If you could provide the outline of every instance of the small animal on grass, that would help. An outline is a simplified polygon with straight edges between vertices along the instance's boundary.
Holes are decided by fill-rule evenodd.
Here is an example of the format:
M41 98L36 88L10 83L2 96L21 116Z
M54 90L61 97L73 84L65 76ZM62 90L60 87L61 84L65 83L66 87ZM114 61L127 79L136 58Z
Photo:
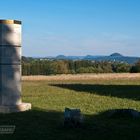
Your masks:
M83 123L83 115L81 113L80 109L75 109L65 108L64 115L64 126L73 127L80 127Z

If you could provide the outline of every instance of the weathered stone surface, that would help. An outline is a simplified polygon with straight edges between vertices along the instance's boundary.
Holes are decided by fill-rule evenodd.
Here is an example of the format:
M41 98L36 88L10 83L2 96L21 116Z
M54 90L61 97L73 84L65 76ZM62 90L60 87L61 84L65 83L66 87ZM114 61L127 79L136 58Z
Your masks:
M10 45L7 46L9 47L2 46L4 47L0 47L0 64L20 64L21 60L21 47L10 47Z
M15 105L11 106L13 105L9 106L0 106L0 112L3 113L9 113L16 112L20 112L28 110L32 109L31 108L31 104L29 103L20 103L22 104Z
M5 113L15 112L29 110L27 109L31 109L31 104L27 103L22 103L21 98L21 22L17 21L9 20L0 20L0 112Z
M2 101L1 104L2 105L16 105L20 103L21 103L21 98L20 100L21 92L21 66L19 65L0 65L1 67L0 66L1 72L1 81L0 85L1 89L1 97L0 97Z
M65 108L64 117L64 126L73 127L80 127L82 125L83 121L83 115L81 113L80 109L73 109Z
M21 25L17 24L1 24L1 30L0 28L2 35L1 33L0 45L8 45L21 46Z

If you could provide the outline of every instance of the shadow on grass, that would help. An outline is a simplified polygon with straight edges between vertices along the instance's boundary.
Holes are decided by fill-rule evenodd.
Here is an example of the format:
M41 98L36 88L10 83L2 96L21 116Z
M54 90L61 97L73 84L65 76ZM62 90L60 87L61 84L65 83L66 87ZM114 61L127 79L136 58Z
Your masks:
M140 86L138 85L105 85L89 84L51 84L49 85L54 86L67 89L74 90L80 92L86 92L88 93L101 95L106 96L112 96L122 98L124 98L136 100L140 100Z
M140 119L124 118L109 118L107 114L107 112L103 112L96 115L85 115L85 119L83 127L79 128L65 128L63 125L63 112L50 111L42 110L36 108L36 109L29 111L20 113L4 114L0 114L0 125L15 125L16 127L15 133L11 135L4 135L0 134L0 139L2 140L6 140L25 139L36 140L34 139L40 140L44 139L51 140L78 140L76 139L83 140L91 140L96 139L101 140L99 139L116 140L121 139L132 140L130 139L137 140L140 136ZM133 134L132 132L133 129Z

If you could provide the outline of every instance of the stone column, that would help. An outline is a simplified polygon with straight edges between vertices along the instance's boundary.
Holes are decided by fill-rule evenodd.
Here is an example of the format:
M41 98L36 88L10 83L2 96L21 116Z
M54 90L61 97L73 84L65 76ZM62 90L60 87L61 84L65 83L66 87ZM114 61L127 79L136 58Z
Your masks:
M3 113L17 112L24 111L32 108L30 103L22 103L21 98L21 21L13 20L0 20L0 112Z

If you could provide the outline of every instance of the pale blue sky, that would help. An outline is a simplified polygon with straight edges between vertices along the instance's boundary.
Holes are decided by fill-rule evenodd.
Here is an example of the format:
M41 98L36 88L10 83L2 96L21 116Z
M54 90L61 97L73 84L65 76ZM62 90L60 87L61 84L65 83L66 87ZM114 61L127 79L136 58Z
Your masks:
M22 20L23 24L23 55L28 56L55 56L60 54L67 55L108 55L114 52L118 52L127 55L136 56L140 56L140 0L1 0L0 9L0 19L15 19Z

